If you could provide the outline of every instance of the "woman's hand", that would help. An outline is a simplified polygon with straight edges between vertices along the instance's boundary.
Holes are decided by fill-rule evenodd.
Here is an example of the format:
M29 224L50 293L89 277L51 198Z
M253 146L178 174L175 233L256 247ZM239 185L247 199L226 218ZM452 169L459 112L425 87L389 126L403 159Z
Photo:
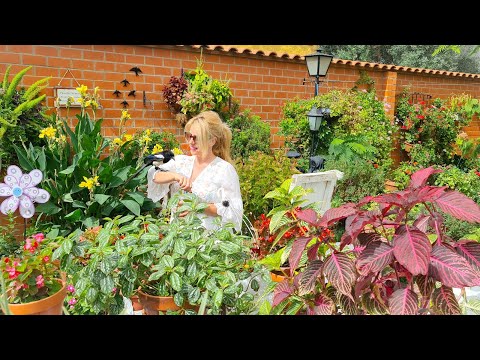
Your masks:
M189 178L184 176L180 174L175 174L175 180L179 185L182 190L189 192L191 192L192 183L191 182Z

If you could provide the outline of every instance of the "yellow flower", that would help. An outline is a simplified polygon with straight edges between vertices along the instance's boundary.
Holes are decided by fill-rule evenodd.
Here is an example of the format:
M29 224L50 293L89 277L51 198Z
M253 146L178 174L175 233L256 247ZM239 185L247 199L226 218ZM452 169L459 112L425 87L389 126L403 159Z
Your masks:
M51 138L55 138L56 132L57 130L51 126L50 126L46 128L45 128L40 131L39 138L46 138L44 137Z
M81 182L79 185L79 187L84 188L88 188L88 190L92 190L94 186L100 185L98 182L98 176L96 176L92 178L88 178L84 176L83 179L86 181Z
M75 89L80 93L82 97L86 96L88 89L88 87L84 85L82 85L79 87Z
M152 150L151 154L152 153L153 154L163 151L163 148L160 144L156 144Z
M92 101L91 100L87 100L87 102L86 100L84 106L87 107L89 107L90 106Z
M125 140L125 142L127 141L131 141L133 137L133 136L129 134L126 134L123 136Z
M183 151L182 150L178 148L174 148L173 151L174 155L182 155L183 153Z
M100 88L98 86L94 88L94 94L97 95Z
M144 141L146 145L147 144L153 140L151 138L147 136L143 136L142 139L143 143Z
M123 143L123 142L120 138L116 138L113 140L113 144L121 146Z
M121 119L121 121L123 121L127 120L131 118L131 116L128 112L128 110L122 110Z

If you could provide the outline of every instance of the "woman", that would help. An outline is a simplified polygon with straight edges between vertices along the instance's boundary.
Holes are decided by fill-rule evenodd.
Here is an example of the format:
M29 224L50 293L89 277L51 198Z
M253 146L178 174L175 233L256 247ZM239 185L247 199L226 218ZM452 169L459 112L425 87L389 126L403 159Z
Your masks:
M168 195L169 191L175 192L181 189L195 194L202 200L209 204L204 213L200 215L204 226L208 229L214 229L214 218L220 216L223 224L229 222L234 224L237 231L241 231L243 211L243 203L241 195L238 175L232 163L230 155L231 131L227 125L223 122L215 111L205 111L190 119L185 126L185 137L190 149L191 156L183 155L178 155L172 160L158 167L161 170L150 169L148 173L148 187L147 196L154 201L158 201Z

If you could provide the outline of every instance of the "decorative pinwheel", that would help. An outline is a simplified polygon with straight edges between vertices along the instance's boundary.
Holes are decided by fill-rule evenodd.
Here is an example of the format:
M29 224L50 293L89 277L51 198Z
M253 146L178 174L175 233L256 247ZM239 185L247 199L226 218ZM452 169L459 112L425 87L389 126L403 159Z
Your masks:
M4 183L0 183L0 197L10 196L4 200L0 206L0 212L6 215L10 212L14 212L20 207L19 211L22 217L27 218L31 218L34 214L35 210L33 202L44 203L48 201L51 195L45 190L34 187L41 182L43 175L41 171L37 169L32 170L29 174L23 174L20 168L15 165L10 165L7 170L7 174L4 178Z

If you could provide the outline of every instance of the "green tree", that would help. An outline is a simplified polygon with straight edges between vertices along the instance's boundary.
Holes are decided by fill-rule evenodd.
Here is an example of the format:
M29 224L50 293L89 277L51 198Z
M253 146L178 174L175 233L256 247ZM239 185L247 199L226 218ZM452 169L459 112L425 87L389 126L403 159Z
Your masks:
M332 54L337 58L398 65L405 66L425 68L472 73L476 73L480 71L479 59L470 55L477 46L473 45L458 46L455 50L455 54L445 51L438 51L436 56L431 56L439 47L439 45L325 45L321 48L326 52ZM448 48L452 46L444 46Z

